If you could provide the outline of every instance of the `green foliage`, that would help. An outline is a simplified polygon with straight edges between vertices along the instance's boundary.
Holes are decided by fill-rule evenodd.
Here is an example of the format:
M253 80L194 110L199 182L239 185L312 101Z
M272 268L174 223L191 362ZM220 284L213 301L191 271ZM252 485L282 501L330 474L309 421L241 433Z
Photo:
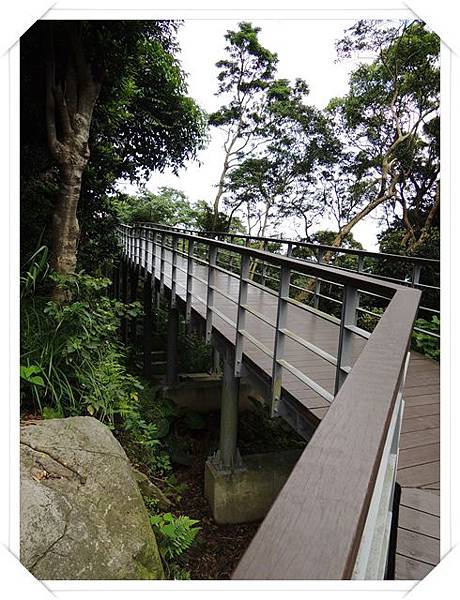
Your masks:
M33 386L45 386L44 380L42 376L42 370L40 366L36 365L22 366L21 364L20 369L20 376L22 380Z
M177 57L179 50L176 35L180 23L169 20L94 21L36 22L21 38L21 221L28 233L21 236L21 251L24 257L32 252L31 240L36 240L41 231L46 227L45 242L50 243L49 228L60 185L59 171L49 153L45 123L45 79L51 32L55 42L56 75L66 95L71 86L63 84L73 59L71 40L79 42L94 77L101 82L101 90L92 118L89 143L90 159L84 174L78 212L81 230L79 250L80 266L93 272L99 265L110 261L117 249L112 233L115 220L114 211L107 202L107 197L115 188L118 179L147 179L153 171L161 171L167 168L178 169L206 143L206 116L187 94L186 76Z
M64 414L58 409L47 406L44 406L42 411L42 415L44 419L64 418Z
M427 356L436 360L440 360L440 340L432 335L414 330L412 335L413 343L416 350ZM432 332L438 335L440 334L440 319L434 315L430 321L423 319L417 319L415 326L428 332Z
M125 366L125 353L117 337L121 318L141 314L139 304L125 305L104 295L110 282L106 279L92 277L83 273L65 276L59 276L53 273L45 280L34 264L22 278L21 329L21 390L23 403L35 402L41 411L46 407L64 416L84 414L91 414L113 427L116 418L128 415L137 402L137 393L141 387L137 379L128 373ZM36 285L39 280L44 284L51 280L64 290L72 302L57 303L36 292Z
M160 187L157 194L147 191L138 196L119 195L111 200L120 221L125 223L146 222L156 223L173 226L183 226L192 227L196 216L196 210L183 192L167 187Z
M160 552L165 561L168 561L176 559L189 549L194 541L200 529L196 525L199 521L188 517L184 515L180 515L177 517L170 513L150 516L150 522L157 537Z

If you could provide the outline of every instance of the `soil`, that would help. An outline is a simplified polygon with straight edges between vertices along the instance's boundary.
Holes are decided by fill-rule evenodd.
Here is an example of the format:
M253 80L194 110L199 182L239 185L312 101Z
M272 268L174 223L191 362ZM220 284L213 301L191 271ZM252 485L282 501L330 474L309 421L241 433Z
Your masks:
M187 568L190 572L192 579L205 580L221 580L230 579L231 575L255 534L260 522L234 525L219 525L213 520L209 504L203 495L204 483L204 471L205 455L197 458L190 467L182 467L176 470L175 474L179 482L188 485L181 500L177 505L177 511L199 520L201 529L194 544L187 554Z

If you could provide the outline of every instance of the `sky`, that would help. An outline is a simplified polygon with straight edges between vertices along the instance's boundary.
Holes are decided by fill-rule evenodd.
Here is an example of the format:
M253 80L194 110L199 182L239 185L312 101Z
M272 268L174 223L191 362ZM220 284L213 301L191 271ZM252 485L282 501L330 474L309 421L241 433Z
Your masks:
M277 53L279 58L277 77L293 80L299 76L311 87L307 102L323 110L332 97L346 94L349 74L357 65L355 60L336 62L335 41L341 38L345 30L353 24L356 20L272 20L251 21L262 29L258 37L263 46ZM197 19L185 21L178 34L178 39L181 50L179 57L184 70L188 75L188 92L206 112L212 112L222 104L222 99L216 96L218 68L214 64L225 56L225 32L230 29L237 29L238 21ZM163 185L183 190L192 202L203 198L211 204L216 192L216 186L223 163L223 135L218 129L212 127L210 142L206 149L198 154L197 160L188 162L176 177L171 171L154 174L145 187L154 192ZM367 250L377 250L377 220L373 217L367 217L352 230L355 237ZM301 223L293 219L284 221L281 226L270 233L289 237L304 235ZM329 228L336 230L336 222L323 219L313 230ZM121 187L131 193L136 190L131 185Z

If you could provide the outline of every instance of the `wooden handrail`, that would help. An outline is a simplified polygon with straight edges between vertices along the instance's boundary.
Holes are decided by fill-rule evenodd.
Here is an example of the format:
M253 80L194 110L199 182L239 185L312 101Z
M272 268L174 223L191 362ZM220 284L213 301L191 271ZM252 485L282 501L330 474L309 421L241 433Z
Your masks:
M355 248L347 248L289 239L290 238L279 238L263 236L254 236L232 232L221 232L209 231L203 232L189 228L184 228L169 226L147 222L142 222L138 224L144 227L150 226L183 232L192 232L200 235L204 237L207 235L219 236L252 240L257 240L263 242L270 243L291 244L315 250L321 249L326 252L340 253L372 258L376 258L380 260L387 259L403 261L413 264L420 265L439 266L440 261L436 259L432 259L424 257L419 257L387 253L383 253Z
M232 579L269 579L334 580L351 578L389 427L391 417L403 374L412 329L421 295L416 289L403 289L396 293L324 418L321 422L235 571Z
M406 286L384 280L378 280L366 275L338 269L327 265L313 263L287 256L274 254L270 252L208 238L192 234L183 233L177 230L161 228L156 226L151 228L158 233L187 239L200 243L241 254L280 267L284 265L297 272L308 276L320 278L341 285L349 284L360 290L378 293L390 299L396 291L407 289ZM128 225L121 225L125 228L136 229Z

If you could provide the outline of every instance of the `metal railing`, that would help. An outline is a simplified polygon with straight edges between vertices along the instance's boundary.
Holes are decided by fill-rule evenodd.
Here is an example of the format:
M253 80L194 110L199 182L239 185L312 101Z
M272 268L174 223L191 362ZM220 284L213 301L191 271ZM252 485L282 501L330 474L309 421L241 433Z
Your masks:
M283 391L283 376L288 373L331 404L288 481L266 518L235 573L235 578L299 578L304 579L381 577L386 555L402 405L402 390L411 334L421 295L419 290L396 283L333 267L199 235L150 225L124 226L119 229L123 253L131 263L151 274L161 293L169 289L171 307L183 302L186 321L190 322L192 311L197 311L205 318L205 338L211 342L217 326L230 328L235 355L234 376L241 378L249 344L271 360L271 395L268 402L273 417L278 414ZM289 311L311 315L337 328L337 348L334 354L289 328ZM287 340L336 369L333 390L328 389L311 373L306 373L294 365L284 351ZM340 291L340 318L310 304L299 293L309 289L292 283L300 277L313 283L320 280ZM387 307L372 333L358 326L359 299L361 294L385 300ZM276 319L249 302L250 290L262 292L275 301ZM257 337L257 331L248 327L248 315L272 329L273 346ZM256 281L254 266L265 264L276 275L275 282ZM365 346L354 363L352 353L354 339L365 340ZM232 318L218 303L219 296L236 309L236 318ZM317 558L327 549L334 557L328 562ZM236 283L237 294L232 294L230 282ZM219 288L219 277L227 286Z
M140 223L146 226L158 226L168 230L217 239L223 241L227 240L231 243L256 244L262 249L288 256L296 255L296 251L307 250L310 256L296 257L323 265L328 257L327 264L346 271L360 273L379 279L422 290L422 299L418 312L418 317L431 321L433 316L440 317L440 265L439 260L427 258L369 251L355 248L346 248L276 237L256 236L232 232L199 231L191 228L164 226L153 223ZM310 295L312 305L318 308L322 301L341 305L340 299L329 296L322 291L328 282L316 277L313 289L303 290ZM380 312L358 304L357 310L361 316L378 320L381 316ZM404 278L374 272L376 264L383 272L391 266L395 269L404 271ZM437 332L415 325L413 330L439 340L441 335ZM265 284L267 280L274 280L267 272L266 263L261 262L261 282ZM434 281L434 285L425 282L430 274ZM340 263L347 257L354 260L348 260L347 265Z

